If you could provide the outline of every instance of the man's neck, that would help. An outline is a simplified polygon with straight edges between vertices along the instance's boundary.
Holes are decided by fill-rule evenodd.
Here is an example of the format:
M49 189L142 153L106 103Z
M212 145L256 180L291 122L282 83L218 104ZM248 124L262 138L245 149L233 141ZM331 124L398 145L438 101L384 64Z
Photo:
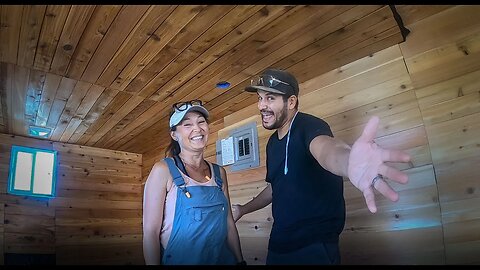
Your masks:
M287 121L280 127L277 130L278 138L281 139L288 133L290 126L298 110L297 109L293 109L295 110L288 111Z

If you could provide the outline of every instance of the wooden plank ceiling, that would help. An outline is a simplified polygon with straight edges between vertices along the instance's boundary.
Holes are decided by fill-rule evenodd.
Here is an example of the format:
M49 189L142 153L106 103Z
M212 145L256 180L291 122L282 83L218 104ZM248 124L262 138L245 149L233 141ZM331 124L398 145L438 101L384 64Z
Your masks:
M271 66L290 70L302 82L370 54L399 43L404 40L390 6L363 5L319 6L239 5L202 6L184 5L175 6L157 5L5 5L0 7L0 132L26 136L30 125L52 128L49 140L141 153L164 146L169 141L167 129L168 115L172 104L180 100L202 99L211 113L212 122L223 121L223 117L256 102L256 95L242 91L252 76ZM228 90L216 88L216 82L227 81L232 84Z

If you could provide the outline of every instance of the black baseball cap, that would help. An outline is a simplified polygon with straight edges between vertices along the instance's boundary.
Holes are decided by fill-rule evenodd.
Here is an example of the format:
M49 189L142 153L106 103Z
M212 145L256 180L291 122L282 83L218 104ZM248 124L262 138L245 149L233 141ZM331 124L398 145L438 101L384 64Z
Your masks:
M289 96L294 95L298 97L299 89L298 83L295 77L290 73L284 70L269 68L259 75L254 77L251 81L251 85L246 87L244 91L252 92L256 92L259 90L261 90L273 93Z

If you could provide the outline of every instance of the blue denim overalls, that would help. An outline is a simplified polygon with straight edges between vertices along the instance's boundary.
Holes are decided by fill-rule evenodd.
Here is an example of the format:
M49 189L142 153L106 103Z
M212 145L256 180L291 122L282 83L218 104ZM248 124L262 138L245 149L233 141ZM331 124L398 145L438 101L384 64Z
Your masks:
M236 264L236 260L227 243L227 228L228 202L222 190L222 181L218 164L213 164L215 179L217 186L192 186L186 187L185 182L173 160L170 158L165 158L174 182L177 187L177 197L172 231L166 248L163 253L162 264L167 265L176 265L185 264L189 265L212 264Z

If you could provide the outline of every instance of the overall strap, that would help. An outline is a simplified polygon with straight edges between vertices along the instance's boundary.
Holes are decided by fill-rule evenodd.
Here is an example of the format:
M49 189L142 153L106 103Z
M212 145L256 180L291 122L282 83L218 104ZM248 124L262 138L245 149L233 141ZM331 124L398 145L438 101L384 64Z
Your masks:
M164 158L164 159L168 166L173 179L173 181L177 187L179 187L185 185L185 182L174 162L171 158Z
M189 176L184 165L182 161L178 155L174 155L173 157L176 165L181 171L182 172L186 175Z
M214 163L212 163L214 173L215 177L215 181L217 185L218 185L220 189L222 189L222 185L223 183L220 172L220 166Z

